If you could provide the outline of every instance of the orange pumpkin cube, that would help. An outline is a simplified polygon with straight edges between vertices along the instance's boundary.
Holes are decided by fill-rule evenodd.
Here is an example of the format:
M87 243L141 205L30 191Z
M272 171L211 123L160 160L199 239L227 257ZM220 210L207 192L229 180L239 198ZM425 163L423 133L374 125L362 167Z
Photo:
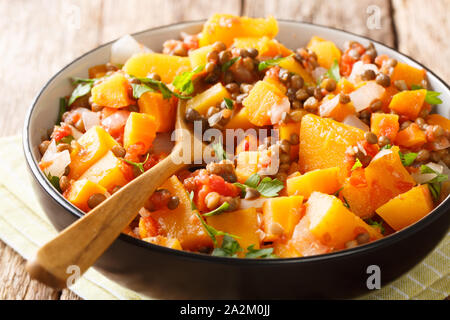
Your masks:
M405 129L398 132L395 142L397 144L403 147L411 148L412 147L419 147L426 143L427 141L426 135L420 128L417 124L413 123L410 125Z
M394 141L396 137L399 130L399 116L394 114L372 113L371 118L371 131L379 137L384 136L389 137L390 141Z
M289 56L291 57L287 57L281 61L280 61L278 65L282 68L283 68L291 72L299 75L304 79L305 83L314 83L314 80L311 74L298 62L297 61L293 56Z
M229 122L225 125L225 129L241 129L245 130L256 127L255 126L255 125L250 122L247 115L247 110L244 106L244 108L241 108L238 112L234 111L234 112Z
M260 57L273 57L281 55L282 56L286 56L291 55L292 51L288 49L276 40L268 38L266 35L262 37L255 37L239 38L235 38L233 43L233 47L238 48L246 49L253 48L257 49Z
M225 98L229 98L231 97L229 93L225 87L219 82L218 83L206 90L198 94L191 99L187 100L186 106L188 109L191 108L196 110L202 115L206 115L207 111L211 106L215 106L222 102Z
M314 52L317 56L317 60L320 66L326 69L330 69L335 60L340 63L341 56L341 52L333 42L314 36L310 41L307 48Z
M422 89L421 90L405 91L395 94L392 99L389 105L389 108L397 113L406 117L410 120L414 121L418 116L424 104L427 91L428 90Z
M250 176L258 172L259 155L259 151L248 151L237 154L236 172L237 178L240 183L244 183Z
M427 119L427 123L431 125L439 125L443 128L448 131L450 131L450 120L438 114L430 114Z
M70 187L64 194L64 196L67 200L80 209L85 212L89 211L90 209L88 205L88 199L94 194L106 194L107 190L100 185L87 179L82 179L84 180L79 180L74 182Z
M393 84L397 80L404 80L410 89L413 85L421 85L422 81L426 79L426 71L423 69L419 69L411 66L405 63L398 62L391 76L391 80Z
M131 112L127 120L124 131L124 146L126 150L130 145L139 143L143 144L146 150L148 150L156 136L156 122L154 117L145 113L141 113Z
M108 107L113 108L120 108L128 106L135 102L128 96L131 91L131 87L126 77L120 72L117 72L112 75L99 84L94 86L91 91L92 97L92 101L96 104L100 106Z
M212 43L211 45L205 46L194 50L190 50L188 54L190 61L192 69L194 69L198 67L205 66L207 63L207 56L210 52L214 50L214 46Z
M177 104L177 99L173 97L169 99L164 99L161 93L155 92L146 92L139 98L138 103L139 108L141 113L144 113L153 116L155 120L156 132L171 132L174 128Z
M331 168L314 170L298 176L294 176L287 179L286 184L287 194L291 196L292 195L300 195L308 199L312 193L316 191L328 194L334 194L340 188L339 177L339 167L333 167Z
M183 250L183 249L178 239L164 237L157 235L159 236L143 238L142 240L155 244L169 248L179 250Z
M319 108L319 115L322 117L328 117L340 122L344 120L347 116L355 114L355 109L352 103L343 104L339 102L340 94L334 97L331 95L327 96L322 102Z

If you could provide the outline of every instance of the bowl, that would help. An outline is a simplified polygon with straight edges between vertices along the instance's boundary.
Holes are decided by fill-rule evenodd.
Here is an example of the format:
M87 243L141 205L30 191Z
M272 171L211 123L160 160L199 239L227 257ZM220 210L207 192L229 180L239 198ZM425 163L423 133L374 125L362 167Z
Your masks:
M317 256L297 258L260 260L217 257L175 250L145 242L123 234L106 251L93 267L109 278L128 288L152 298L165 299L246 299L351 298L370 292L368 285L371 281L374 268L379 271L381 284L385 285L399 277L420 262L439 242L448 231L450 220L450 201L448 197L434 211L412 226L375 242L344 251ZM59 231L85 214L65 199L48 181L37 165L40 157L38 147L42 138L54 124L57 118L59 97L67 95L72 88L68 79L74 76L86 77L88 67L108 62L111 43L107 43L83 55L65 67L49 80L34 100L26 117L23 135L23 148L35 191L42 206L51 221ZM341 48L346 40L354 40L366 44L372 40L346 32L318 25L281 20L277 39L291 48L303 47L313 35L334 40ZM134 34L136 39L156 51L161 50L163 42L168 39L178 38L181 31L191 33L200 32L203 21L193 21L155 28ZM450 118L450 88L431 71L427 69L429 82L433 90L441 92L444 103L436 108L436 112ZM414 60L374 41L378 54L388 54L399 61L407 63L415 67L423 67Z

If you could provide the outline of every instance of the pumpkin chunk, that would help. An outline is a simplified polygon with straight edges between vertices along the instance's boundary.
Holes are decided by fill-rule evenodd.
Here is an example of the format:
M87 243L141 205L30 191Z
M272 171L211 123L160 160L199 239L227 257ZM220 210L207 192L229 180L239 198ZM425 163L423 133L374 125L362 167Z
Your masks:
M223 85L219 82L205 91L197 95L191 99L187 103L187 108L191 108L197 111L202 115L206 115L207 111L209 107L214 106L222 102L226 98L230 98L230 94Z
M314 191L320 192L328 194L334 194L340 187L339 178L338 180L339 171L339 167L333 167L331 168L314 170L301 175L288 178L286 182L287 190L288 195L300 195L308 199Z
M335 60L340 63L341 56L341 52L333 42L314 36L310 41L307 48L314 52L317 56L317 61L322 68L330 69Z
M125 76L121 72L117 72L99 84L94 86L92 89L92 101L96 104L100 106L108 107L113 108L119 108L128 106L133 104L133 100L128 96L131 91L131 87L128 81Z
M379 137L384 136L389 137L390 141L394 141L396 137L399 130L399 116L393 114L373 113L371 116L371 131Z
M171 132L174 128L177 104L177 99L173 97L169 99L164 99L161 93L155 92L146 92L139 98L138 103L139 108L141 113L144 113L152 116L155 118L156 128L156 132Z
M70 187L64 194L65 198L78 208L86 212L90 210L88 204L88 199L94 194L101 193L99 194L104 194L108 191L103 187L96 183L86 179L82 179L84 180L79 180L74 182Z
M413 85L421 85L422 81L426 79L426 71L423 69L419 69L411 66L405 63L398 62L395 68L391 77L392 84L397 80L404 80L410 89Z
M389 108L397 113L406 117L410 120L414 121L418 116L421 110L424 103L427 92L424 88L420 90L408 91L403 91L394 95L389 105Z
M152 143L156 136L156 122L154 117L150 115L142 113L131 112L126 123L124 133L124 146L126 150L130 145L139 143L143 144L146 151L149 149Z
M412 147L419 147L426 143L427 141L426 135L420 128L417 124L413 123L403 130L398 133L395 142L396 143L401 146L409 148Z

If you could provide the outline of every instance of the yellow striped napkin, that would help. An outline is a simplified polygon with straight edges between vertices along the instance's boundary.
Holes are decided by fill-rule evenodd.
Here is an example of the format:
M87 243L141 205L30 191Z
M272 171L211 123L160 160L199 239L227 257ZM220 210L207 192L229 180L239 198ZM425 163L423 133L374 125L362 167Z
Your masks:
M20 136L0 138L0 238L25 258L30 258L37 249L57 233L41 209L29 183L30 178L27 170L25 160L23 155ZM360 299L445 299L449 294L450 281L449 276L450 245L450 232L436 249L421 263L400 279L380 290L376 290ZM121 286L108 279L95 270L91 269L70 289L84 299L149 299Z

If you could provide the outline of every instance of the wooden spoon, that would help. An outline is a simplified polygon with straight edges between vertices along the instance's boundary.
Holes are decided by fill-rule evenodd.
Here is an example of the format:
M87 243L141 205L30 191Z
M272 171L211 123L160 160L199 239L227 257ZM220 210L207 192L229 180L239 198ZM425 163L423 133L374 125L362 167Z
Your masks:
M64 288L73 283L67 284L67 279L72 275L74 266L79 268L80 275L84 273L104 252L137 215L140 208L144 206L146 199L171 176L194 161L194 155L198 158L202 157L204 144L194 134L184 120L186 105L181 99L178 105L175 129L181 129L176 131L176 143L170 155L159 163L123 187L88 213L64 230L60 234L40 248L33 259L27 262L26 268L32 278L52 287L57 288ZM183 148L190 150L190 155L183 154ZM179 163L180 155L185 157L183 162Z

